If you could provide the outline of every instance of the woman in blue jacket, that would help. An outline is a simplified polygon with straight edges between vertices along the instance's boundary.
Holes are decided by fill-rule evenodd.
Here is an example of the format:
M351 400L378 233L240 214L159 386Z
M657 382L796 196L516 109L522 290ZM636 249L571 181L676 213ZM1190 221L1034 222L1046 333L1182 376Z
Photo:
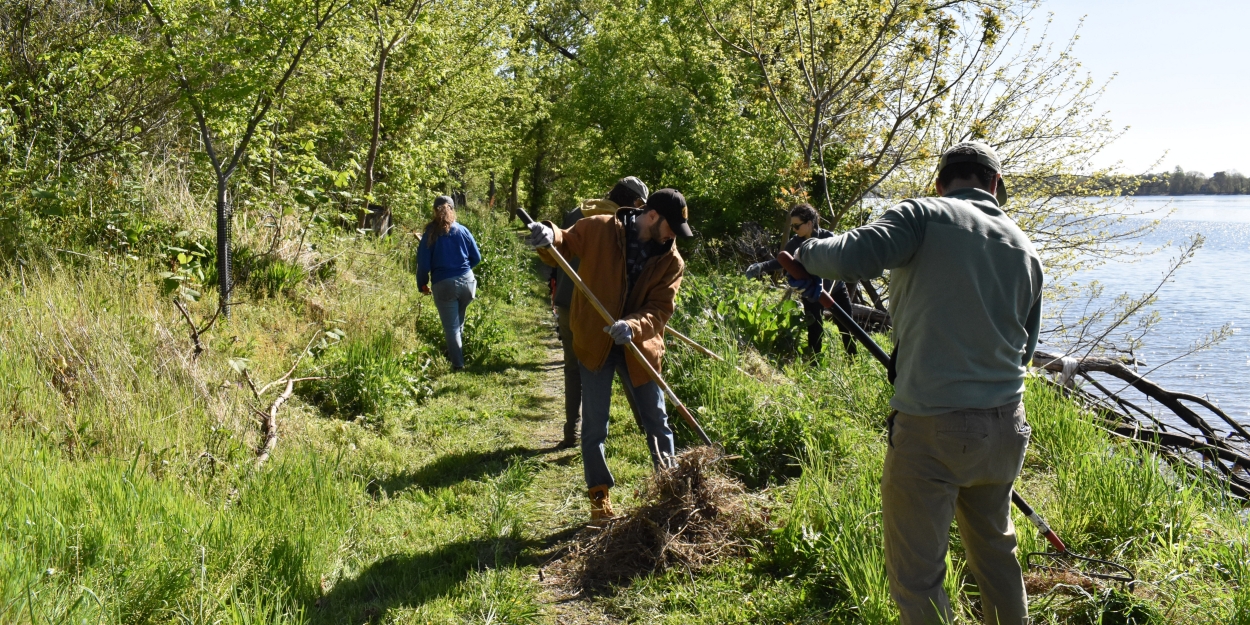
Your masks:
M433 296L445 334L448 356L455 371L464 369L462 333L467 306L474 299L477 283L473 270L481 261L480 251L470 231L457 223L453 199L447 196L440 196L434 200L434 216L426 227L418 248L418 280L420 291Z

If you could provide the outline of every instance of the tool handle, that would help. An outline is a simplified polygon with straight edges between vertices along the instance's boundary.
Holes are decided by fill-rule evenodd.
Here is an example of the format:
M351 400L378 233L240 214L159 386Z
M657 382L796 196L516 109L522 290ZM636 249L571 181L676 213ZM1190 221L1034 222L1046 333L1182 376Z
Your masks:
M638 362L642 364L651 380L660 387L683 419L707 446L713 444L710 438L689 411L655 369L645 358L636 344L631 341L626 344L628 350ZM545 249L559 266L574 283L577 289L583 294L609 326L617 320L602 304L558 250L552 246ZM523 209L518 207L515 214L527 226L534 221Z
M1011 496L1012 501L1016 506L1045 537L1056 550L1061 553L1067 552L1067 547L1054 531L1052 530L1046 522L1019 493L1012 489Z
M527 226L534 222L534 221L523 208L517 207L515 210L515 215L521 220L523 224Z
M720 362L728 362L723 358L711 350L701 345L689 337L671 327L670 325L665 325L665 333L677 337L680 341L685 343L693 349L714 360ZM741 374L762 381L756 376L735 365L734 368Z
M819 301L823 308L830 310L839 326L848 331L884 366L889 368L890 357L853 318L834 301L831 295L822 289ZM783 251L777 255L777 260L791 277L800 280L811 278L810 273L788 252Z
M718 362L725 362L724 358L707 348L701 345L689 337L667 325L665 327L665 333L672 335L692 348L706 356Z

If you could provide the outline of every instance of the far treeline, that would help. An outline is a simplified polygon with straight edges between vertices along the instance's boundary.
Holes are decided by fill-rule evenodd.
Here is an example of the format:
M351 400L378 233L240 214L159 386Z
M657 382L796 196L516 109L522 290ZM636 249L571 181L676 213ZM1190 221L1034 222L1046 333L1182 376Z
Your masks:
M1195 171L1186 171L1178 165L1174 171L1166 173L1151 173L1134 176L1112 176L1103 178L1097 186L1105 190L1122 189L1125 195L1144 196L1219 195L1241 195L1250 194L1250 178L1235 170L1219 171L1208 177L1204 173Z

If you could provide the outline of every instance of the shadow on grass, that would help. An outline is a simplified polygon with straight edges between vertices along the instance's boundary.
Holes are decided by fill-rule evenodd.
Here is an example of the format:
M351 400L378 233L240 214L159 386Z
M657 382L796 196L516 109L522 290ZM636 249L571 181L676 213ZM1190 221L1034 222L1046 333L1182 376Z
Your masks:
M554 447L538 448L513 446L490 451L470 451L444 455L414 471L396 474L376 481L369 487L372 492L381 489L393 494L413 487L428 490L448 487L464 481L475 480L491 475L498 475L514 462L560 451Z
M483 540L479 539L453 542L432 550L413 554L393 555L372 563L354 578L339 581L330 592L318 600L307 612L312 624L364 623L381 622L390 610L405 608L415 608L437 599L454 593L473 571L492 568L521 567L535 564L532 557L524 555L533 547L540 546L546 541Z
M571 526L539 539L516 540L511 538L462 540L444 545L436 549L412 554L394 555L375 561L353 578L339 581L330 592L317 600L306 612L313 625L349 623L356 625L383 622L390 610L419 607L434 600L456 594L472 572L481 570L541 566L564 548L582 526Z

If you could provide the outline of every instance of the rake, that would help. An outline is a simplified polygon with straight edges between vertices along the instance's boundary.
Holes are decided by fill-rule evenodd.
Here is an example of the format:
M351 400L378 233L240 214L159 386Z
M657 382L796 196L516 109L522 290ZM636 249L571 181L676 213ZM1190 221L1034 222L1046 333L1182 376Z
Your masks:
M654 367L646 360L636 344L631 341L625 344L628 351L645 369L650 379L657 384L685 422L691 428L704 444L712 446L713 442L684 404L676 395ZM576 287L586 298L610 327L616 321L612 314L605 308L568 262L553 245L545 249L573 282ZM524 209L518 207L514 212L526 227L534 221Z

